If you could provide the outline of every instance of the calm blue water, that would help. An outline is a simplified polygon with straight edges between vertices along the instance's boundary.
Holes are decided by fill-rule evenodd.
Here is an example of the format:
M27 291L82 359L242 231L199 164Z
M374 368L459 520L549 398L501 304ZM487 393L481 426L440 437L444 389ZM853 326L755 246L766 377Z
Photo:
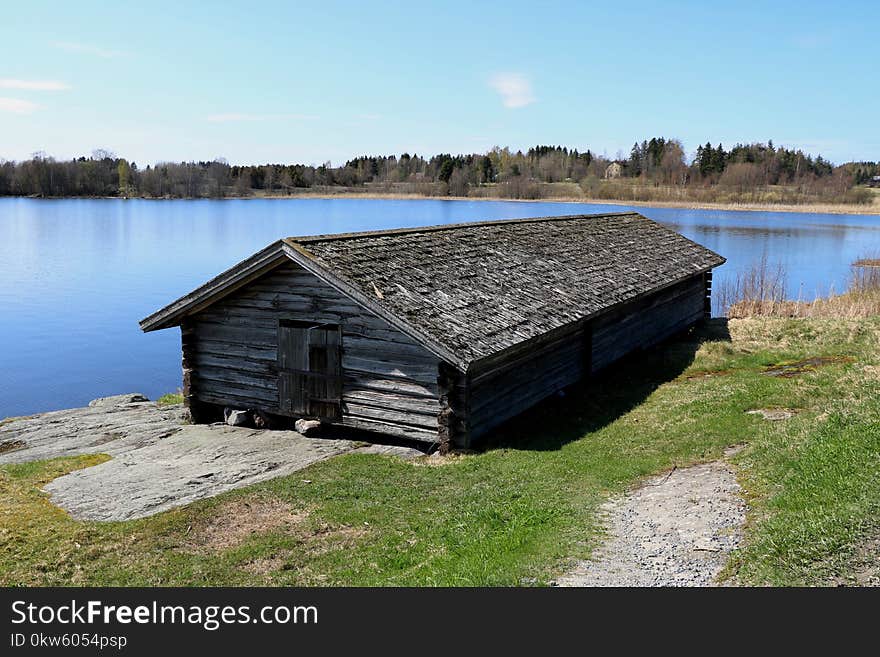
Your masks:
M179 335L177 329L142 334L137 321L279 237L286 236L436 224L488 219L625 210L620 206L560 203L531 203L474 201L333 199L192 201L0 199L0 417L78 406L100 396L139 390L153 399L180 386ZM859 256L880 253L880 217L639 208L641 212L728 257L728 263L716 272L716 283L753 263L766 251L771 262L782 261L789 273L789 295L806 298L845 286L850 263Z

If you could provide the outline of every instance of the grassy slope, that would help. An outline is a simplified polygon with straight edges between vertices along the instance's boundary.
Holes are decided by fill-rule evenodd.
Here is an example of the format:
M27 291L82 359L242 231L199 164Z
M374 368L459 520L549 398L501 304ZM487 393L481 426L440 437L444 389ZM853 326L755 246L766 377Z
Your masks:
M319 463L301 472L146 519L121 523L76 522L51 505L38 487L63 473L104 459L90 455L0 468L0 584L263 584L490 585L546 582L571 559L586 556L601 534L594 511L604 498L636 484L640 478L671 467L719 457L724 447L742 442L748 446L735 459L752 506L747 545L733 558L727 574L745 583L822 583L847 573L850 556L880 513L880 348L880 320L757 319L731 321L732 343L713 327L709 342L683 339L616 367L603 380L548 401L500 431L485 452L450 459L442 465L413 464L373 455L350 455ZM850 355L854 362L839 362L789 379L765 376L760 369L772 363L820 355ZM791 421L771 423L743 411L767 406L802 409ZM289 524L259 523L261 508L277 518L280 509L295 511ZM226 525L254 518L253 533Z

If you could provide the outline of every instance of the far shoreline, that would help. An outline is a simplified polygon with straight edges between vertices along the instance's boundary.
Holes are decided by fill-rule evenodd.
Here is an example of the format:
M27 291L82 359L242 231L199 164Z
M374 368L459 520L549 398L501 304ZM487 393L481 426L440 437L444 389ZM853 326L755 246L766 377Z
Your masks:
M874 204L869 206L838 204L803 204L717 203L707 203L683 201L657 201L653 202L567 197L551 197L539 199L518 199L494 197L432 196L416 194L357 192L342 192L333 194L323 193L300 193L289 195L263 195L248 197L235 197L241 199L295 199L299 198L326 199L413 200L491 201L498 202L594 204L639 207L755 212L776 212L875 216L880 215L880 205Z
M292 194L257 194L249 196L227 196L214 198L170 197L72 196L4 196L0 198L43 200L139 200L156 201L179 200L197 201L256 200L338 199L345 200L359 199L370 200L416 200L545 203L591 204L636 207L747 212L768 212L866 216L880 216L880 204L874 203L869 206L857 205L812 203L808 204L718 203L683 201L632 201L613 199L601 199L560 196L537 199L521 199L493 197L447 196L431 196L419 194L341 191L337 193L317 192L299 192Z

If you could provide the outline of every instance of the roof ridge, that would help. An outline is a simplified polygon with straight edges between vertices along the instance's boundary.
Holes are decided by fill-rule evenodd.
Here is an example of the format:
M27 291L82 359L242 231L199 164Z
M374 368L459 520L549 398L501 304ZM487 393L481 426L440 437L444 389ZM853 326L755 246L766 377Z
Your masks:
M375 237L428 232L438 232L442 231L505 224L519 224L566 220L607 217L641 215L635 211L563 215L492 220L433 225L416 227L349 232L345 233L287 237L282 240L287 243L306 244L320 242L368 237Z

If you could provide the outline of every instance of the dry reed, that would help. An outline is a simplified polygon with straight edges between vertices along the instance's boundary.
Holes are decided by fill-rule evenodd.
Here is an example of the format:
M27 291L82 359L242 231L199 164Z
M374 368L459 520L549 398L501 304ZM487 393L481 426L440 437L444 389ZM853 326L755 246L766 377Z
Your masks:
M764 256L747 270L719 287L719 300L724 314L729 318L740 318L760 316L799 318L862 318L880 315L880 258L860 258L853 263L847 289L842 294L835 294L832 288L826 296L809 301L785 299L786 272L781 264L770 265Z

